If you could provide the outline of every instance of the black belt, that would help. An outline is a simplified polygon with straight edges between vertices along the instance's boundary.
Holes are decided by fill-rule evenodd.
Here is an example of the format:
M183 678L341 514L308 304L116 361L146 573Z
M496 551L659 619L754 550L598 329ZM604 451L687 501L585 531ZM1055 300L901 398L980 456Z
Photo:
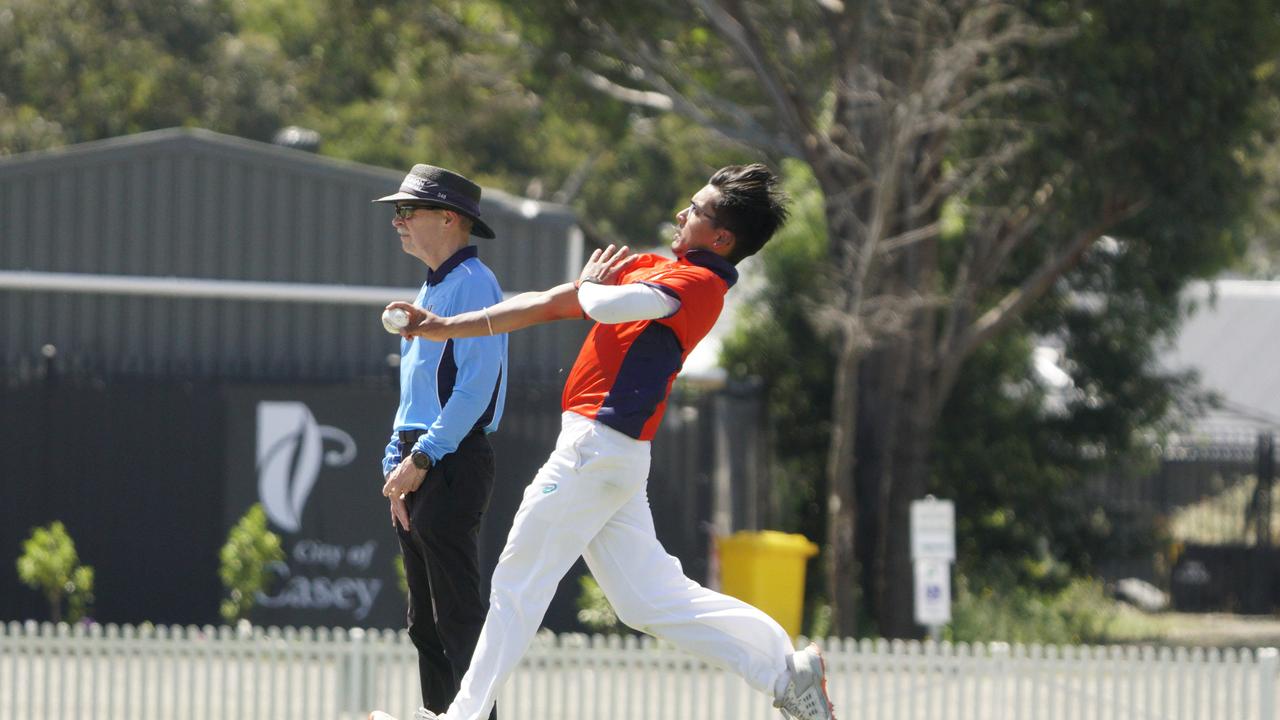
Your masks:
M425 430L415 429L413 430L398 431L399 443L411 446L426 432ZM479 434L484 434L484 427L476 427L469 432L468 436Z

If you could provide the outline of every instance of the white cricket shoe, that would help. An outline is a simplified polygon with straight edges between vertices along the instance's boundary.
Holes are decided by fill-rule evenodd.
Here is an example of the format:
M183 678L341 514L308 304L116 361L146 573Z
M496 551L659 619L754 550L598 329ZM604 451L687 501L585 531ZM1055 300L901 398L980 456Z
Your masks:
M816 644L811 643L808 647L791 655L787 660L790 676L784 692L773 704L790 720L835 720L834 711L827 692L825 666L819 649Z

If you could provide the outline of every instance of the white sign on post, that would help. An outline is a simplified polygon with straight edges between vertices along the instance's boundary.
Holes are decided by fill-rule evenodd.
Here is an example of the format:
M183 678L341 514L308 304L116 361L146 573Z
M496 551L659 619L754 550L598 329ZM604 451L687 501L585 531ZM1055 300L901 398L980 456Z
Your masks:
M955 561L955 536L954 503L948 500L938 500L931 497L924 500L913 501L910 508L912 560L931 559L938 559L950 562Z
M928 626L940 626L951 622L951 601L949 563L945 560L927 559L914 562L915 578L915 619L918 624Z
M951 621L950 563L955 559L955 535L954 504L947 500L938 500L929 495L926 499L912 502L910 513L910 533L915 585L915 619L917 623L930 627L932 636L937 639L940 627Z

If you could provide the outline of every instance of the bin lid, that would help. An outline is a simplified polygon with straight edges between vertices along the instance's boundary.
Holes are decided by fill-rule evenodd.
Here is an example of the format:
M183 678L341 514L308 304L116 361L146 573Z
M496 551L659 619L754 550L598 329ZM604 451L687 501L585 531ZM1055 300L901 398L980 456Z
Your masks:
M778 551L794 553L807 557L815 556L819 550L818 546L807 539L804 535L770 530L762 531L740 531L727 536L718 538L717 542L721 547L741 550L770 551Z

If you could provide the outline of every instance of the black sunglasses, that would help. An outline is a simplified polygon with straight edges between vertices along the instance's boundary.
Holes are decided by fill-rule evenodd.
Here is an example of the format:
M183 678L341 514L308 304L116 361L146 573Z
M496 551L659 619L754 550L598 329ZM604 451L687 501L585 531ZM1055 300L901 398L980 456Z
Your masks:
M403 220L409 220L419 210L437 210L444 209L438 206L426 205L395 205L394 210L396 216Z

